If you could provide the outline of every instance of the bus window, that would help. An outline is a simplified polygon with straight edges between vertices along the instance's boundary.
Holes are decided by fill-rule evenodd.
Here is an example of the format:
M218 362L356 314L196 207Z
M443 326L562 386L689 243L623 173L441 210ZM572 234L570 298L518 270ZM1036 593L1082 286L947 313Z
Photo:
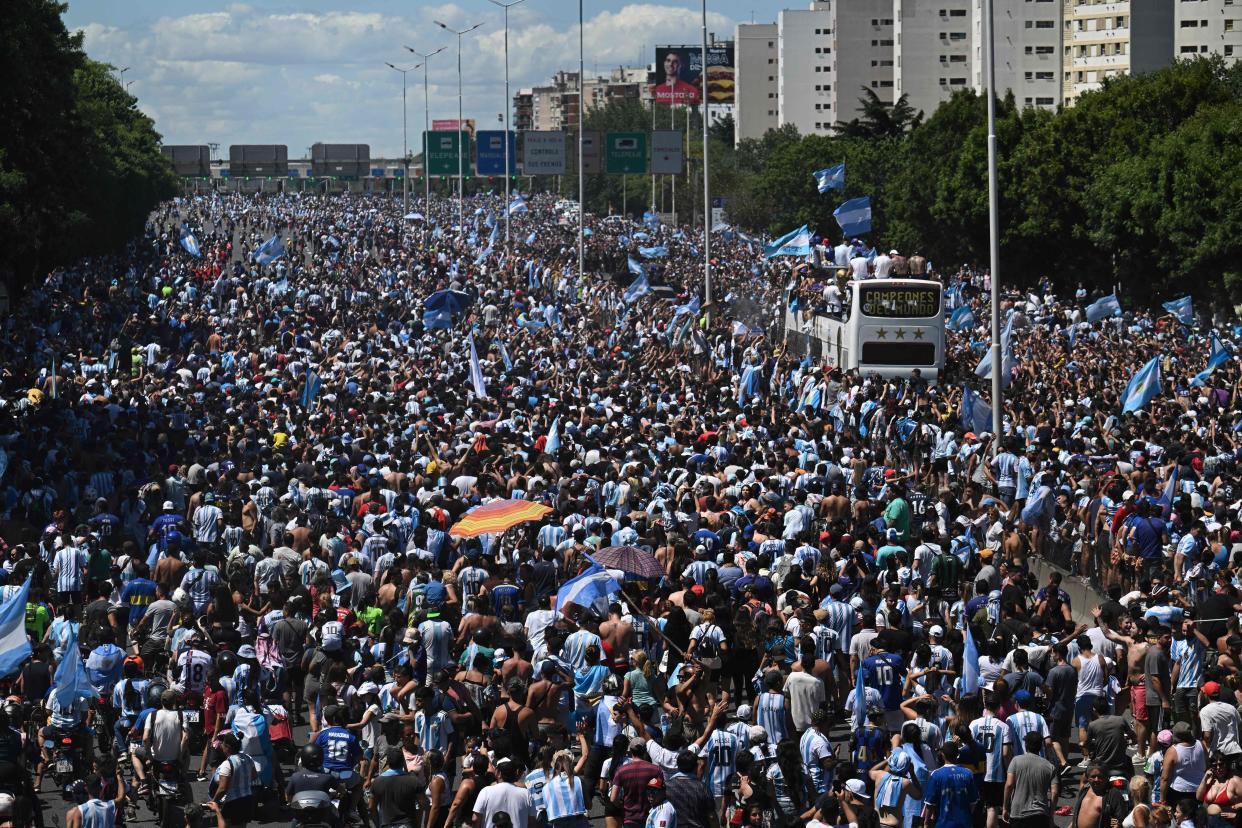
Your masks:
M936 317L940 311L940 290L938 286L864 284L859 286L859 304L862 315L873 318L902 318L911 319Z

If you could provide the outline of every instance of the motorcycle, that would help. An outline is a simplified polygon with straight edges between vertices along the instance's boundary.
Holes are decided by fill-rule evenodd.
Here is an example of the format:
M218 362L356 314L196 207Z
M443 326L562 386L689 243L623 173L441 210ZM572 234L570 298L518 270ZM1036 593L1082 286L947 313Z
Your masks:
M197 755L201 753L205 745L205 735L203 729L201 702L201 698L195 694L191 694L186 699L185 706L182 712L182 722L188 736L188 750L191 755Z
M96 714L94 720L95 733L101 753L105 755L111 752L113 739L113 729L116 719L116 714L111 705L110 694L100 693L92 702Z
M51 768L53 779L62 792L68 790L76 780L85 776L89 769L89 764L80 746L72 735L61 732L54 737L45 740L44 744L51 754Z
M159 824L166 824L169 810L192 801L193 796L191 787L183 777L180 763L176 761L154 762L149 774L150 783L150 797L149 804Z

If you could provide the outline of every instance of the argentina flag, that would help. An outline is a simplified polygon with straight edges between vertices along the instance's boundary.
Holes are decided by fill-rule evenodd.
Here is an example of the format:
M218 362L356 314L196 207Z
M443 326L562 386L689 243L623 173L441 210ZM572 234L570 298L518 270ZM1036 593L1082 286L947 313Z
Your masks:
M810 232L805 224L775 240L764 247L764 258L769 259L781 256L802 256L809 255L812 249Z
M628 261L628 268L631 273L636 274L636 277L623 294L623 300L627 305L652 292L646 268L631 257Z
M1086 312L1086 318L1089 323L1094 323L1102 319L1119 316L1123 313L1118 299L1115 294L1110 294L1088 305Z
M613 576L599 564L594 564L581 574L565 583L557 593L556 610L564 614L571 603L586 608L596 607L606 612L608 600L610 596L621 591L621 586Z
M180 244L187 253L195 257L201 257L201 251L199 243L195 235L187 228L183 227L180 238Z
M831 189L844 189L845 185L845 163L813 172L813 176L817 184L818 192L825 193Z
M1192 297L1187 296L1161 304L1163 308L1175 316L1181 324L1188 326L1192 326L1194 322L1194 316L1192 302Z
M833 214L844 235L849 236L863 235L869 233L872 227L872 209L869 195L849 200L838 206Z
M1130 413L1144 408L1148 403L1162 392L1160 375L1159 358L1155 356L1137 371L1128 384L1122 399L1124 413Z
M29 575L18 592L0 607L0 676L9 676L20 670L26 660L30 657L32 650L25 628L25 615L31 579Z
M287 251L279 235L275 235L258 248L252 254L252 260L261 265L267 265L285 256Z

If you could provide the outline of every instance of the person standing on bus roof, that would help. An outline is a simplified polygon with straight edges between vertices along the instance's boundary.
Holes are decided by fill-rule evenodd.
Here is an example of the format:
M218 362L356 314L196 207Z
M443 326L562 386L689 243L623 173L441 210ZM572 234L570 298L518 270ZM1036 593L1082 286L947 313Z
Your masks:
M868 267L869 263L864 254L859 250L849 262L851 269L851 278L860 281L869 278Z
M882 252L877 255L872 264L875 278L890 278L892 270L892 260L888 254Z

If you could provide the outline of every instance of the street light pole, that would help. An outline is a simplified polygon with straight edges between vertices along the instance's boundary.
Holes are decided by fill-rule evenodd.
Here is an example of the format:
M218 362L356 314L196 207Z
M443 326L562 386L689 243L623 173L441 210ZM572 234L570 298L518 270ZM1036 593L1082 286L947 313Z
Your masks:
M408 197L409 189L408 185L409 169L408 134L408 124L406 103L407 99L407 72L420 68L421 64L413 66L407 69L402 69L391 63L385 62L388 67L400 73L402 77L403 149L403 215L409 213Z
M578 260L578 277L582 278L584 271L585 190L584 183L584 120L585 112L584 89L584 27L583 0L579 0L579 61L578 84L578 159L579 209Z
M457 36L458 115L458 158L459 162L458 185L459 228L464 228L464 157L466 150L464 135L463 112L462 74L461 56L462 52L462 37L466 34L481 27L483 23L479 23L460 31L451 28L445 23L438 21L432 21L437 25Z
M428 68L430 58L443 51L448 47L442 47L430 53L421 53L406 45L405 49L421 59L424 72L425 127L423 137L424 181L425 187L423 233L425 244L427 232L427 226L430 220L429 183L428 143L430 130Z
M493 4L504 9L504 46L505 80L504 135L505 158L504 162L505 184L505 242L507 254L510 244L510 214L508 206L510 202L510 156L509 111L511 106L509 72L508 19L509 9L525 0L513 0L509 3L505 3L498 0L488 0Z
M999 223L997 163L995 57L995 41L993 0L986 1L987 76L987 94L988 136L987 140L991 309L991 370L993 426L993 455L997 454L1002 440L1001 432L1003 411L1002 380L1003 360L1000 323Z
M713 297L711 277L710 233L709 154L708 123L709 119L708 106L708 51L707 4L706 0L702 0L701 6L702 16L702 51L701 68L702 134L703 174L703 242L705 303L707 307L707 317L710 325L713 315Z

